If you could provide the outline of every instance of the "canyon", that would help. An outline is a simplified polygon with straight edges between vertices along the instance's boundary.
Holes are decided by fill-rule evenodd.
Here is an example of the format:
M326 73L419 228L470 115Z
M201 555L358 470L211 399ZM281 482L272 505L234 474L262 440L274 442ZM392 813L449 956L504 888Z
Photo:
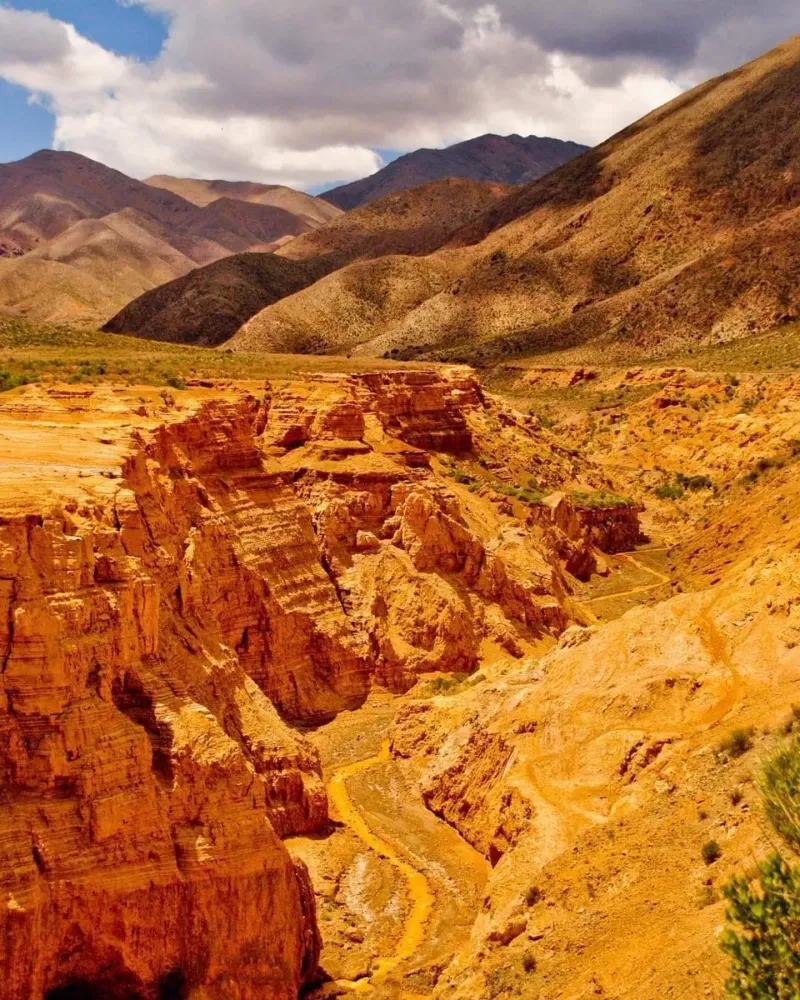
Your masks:
M255 381L190 378L185 389L54 383L19 387L0 398L0 686L0 741L5 809L1 810L3 979L9 999L192 997L215 1000L365 994L380 997L686 997L713 993L725 973L714 935L722 917L719 882L765 846L752 795L752 761L721 758L717 748L732 728L747 728L760 751L774 744L800 684L797 523L786 516L799 486L793 436L800 417L800 388L794 375L729 377L682 367L620 370L529 366L497 370L486 386L466 367L351 366ZM701 469L715 478L677 500L659 485L678 473L700 480ZM700 843L713 832L725 847L713 871L700 861Z

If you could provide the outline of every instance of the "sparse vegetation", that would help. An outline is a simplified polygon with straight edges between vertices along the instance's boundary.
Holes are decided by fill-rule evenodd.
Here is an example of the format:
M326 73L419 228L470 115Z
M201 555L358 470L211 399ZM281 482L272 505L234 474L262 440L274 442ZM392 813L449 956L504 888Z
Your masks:
M685 489L676 483L667 483L660 486L655 489L655 495L660 499L681 500L685 495Z
M481 683L485 680L485 676L481 673L471 675L463 672L459 672L451 675L432 678L424 682L421 691L422 697L433 697L439 695L455 695Z
M718 750L720 755L730 759L740 758L752 748L752 737L755 731L751 728L748 729L740 728L731 732L720 744Z
M687 491L694 492L714 489L714 482L709 476L702 474L688 476L682 473L677 473L673 480L662 484L654 490L656 496L661 499L679 500L684 498Z
M636 506L636 501L631 497L609 492L591 492L575 491L570 494L570 498L576 508L583 509L600 509L631 508Z
M722 857L722 849L716 840L710 840L704 844L701 850L701 856L706 865L712 865Z

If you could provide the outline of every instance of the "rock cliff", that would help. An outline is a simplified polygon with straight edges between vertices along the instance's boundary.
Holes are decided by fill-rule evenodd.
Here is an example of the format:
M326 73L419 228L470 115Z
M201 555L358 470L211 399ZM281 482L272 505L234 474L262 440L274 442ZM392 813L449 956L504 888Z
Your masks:
M30 388L7 394L0 406L0 692L0 761L3 801L0 831L4 995L10 1000L88 994L148 997L195 995L212 1000L293 997L316 966L319 941L306 871L292 862L279 838L320 829L328 819L317 754L286 722L314 723L361 704L373 682L406 691L424 671L470 671L490 643L515 658L540 639L555 640L573 616L569 581L545 531L452 480L441 460L445 453L478 457L485 439L514 452L518 464L544 466L554 478L569 479L575 463L527 421L486 398L469 372L389 372L171 392L144 389Z

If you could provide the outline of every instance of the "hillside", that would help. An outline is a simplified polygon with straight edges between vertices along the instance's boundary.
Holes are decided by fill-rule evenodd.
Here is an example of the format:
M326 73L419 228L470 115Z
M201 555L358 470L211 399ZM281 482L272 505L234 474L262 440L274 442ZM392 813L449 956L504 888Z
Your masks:
M292 210L291 192L279 194L283 205L222 195L204 205L196 205L175 193L136 180L77 154L44 150L18 162L0 165L0 309L22 313L34 319L101 323L142 292L184 275L187 271L237 253L270 247L321 224ZM315 209L319 218L339 214L334 208ZM298 194L297 201L306 209L307 196Z
M254 316L254 320L229 345L236 350L329 351L346 350L354 338L360 342L379 333L389 311L399 319L448 282L449 268L420 258L441 246L457 227L474 218L509 190L499 185L448 179L410 191L389 195L283 244L275 255L248 255L245 262L232 257L221 266L207 267L131 303L105 327L109 330L187 343L219 344ZM225 198L209 205L208 210L237 203L245 212L252 206ZM281 299L285 301L275 316L268 310ZM306 287L326 275L331 275L313 288ZM380 257L374 270L364 264Z
M471 259L468 275L458 288L459 295L441 294L407 319L401 347L414 353L437 346L447 355L491 359L595 341L599 346L645 354L662 353L688 344L713 344L765 331L800 313L796 276L800 262L800 126L795 111L800 79L800 39L796 38L748 65L696 88L535 184L513 194L459 233L451 243Z
M425 255L439 248L455 230L473 219L508 194L509 188L499 184L447 178L404 191L387 194L377 200L345 214L323 227L286 244L278 252L283 256L299 259L314 257L328 257L331 268L343 266L357 259L397 254Z
M421 149L401 156L370 177L338 187L321 195L325 200L345 210L350 210L391 192L403 190L446 177L453 177L515 185L533 181L586 150L586 146L556 139L514 135L506 136L487 134L441 149Z
M239 330L225 346L235 351L333 354L350 352L354 345L370 341L381 333L386 326L399 320L451 281L451 270L436 258L394 255L366 261L358 261L337 270L308 287L265 307Z
M373 315L370 341L351 340L346 349L368 354L484 362L589 344L597 358L659 356L683 348L712 345L770 330L800 315L800 299L796 279L800 263L800 128L796 113L796 95L800 89L800 39L793 39L752 63L689 92L537 182L513 192L456 232L436 257L449 274L426 299L403 314ZM330 327L337 327L337 299L331 301ZM367 275L360 276L361 286L370 287Z
M327 201L282 185L266 185L249 182L235 182L219 180L186 179L163 175L159 175L147 179L145 183L153 187L169 191L200 207L204 207L224 198L283 209L307 223L310 228L325 224L341 214L341 209Z
M268 253L244 253L230 256L147 292L134 300L102 328L107 332L128 334L150 339L208 346L215 346L227 340L250 318L268 305L305 287L319 276L313 262L292 261Z
M403 192L389 194L279 248L280 257L314 260L329 276L255 316L227 345L234 350L271 350L325 353L345 351L382 333L387 323L398 321L448 284L453 274L450 263L429 257L465 221L476 216L508 191L504 186L449 178Z

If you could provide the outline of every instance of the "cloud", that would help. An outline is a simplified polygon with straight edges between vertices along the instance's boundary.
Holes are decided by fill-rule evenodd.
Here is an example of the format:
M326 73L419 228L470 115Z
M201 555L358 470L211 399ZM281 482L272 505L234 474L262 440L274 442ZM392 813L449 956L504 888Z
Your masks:
M594 143L670 98L700 77L758 53L797 28L800 18L786 0L762 0L757 19L746 0L675 0L669 5L642 0L609 0L601 5L569 0L320 0L127 0L168 18L168 36L158 59L146 64L110 52L80 36L73 27L47 16L0 7L0 76L26 87L49 104L56 116L55 142L139 176L157 172L253 179L305 186L366 175L381 165L373 149L444 145L485 131L539 133Z

